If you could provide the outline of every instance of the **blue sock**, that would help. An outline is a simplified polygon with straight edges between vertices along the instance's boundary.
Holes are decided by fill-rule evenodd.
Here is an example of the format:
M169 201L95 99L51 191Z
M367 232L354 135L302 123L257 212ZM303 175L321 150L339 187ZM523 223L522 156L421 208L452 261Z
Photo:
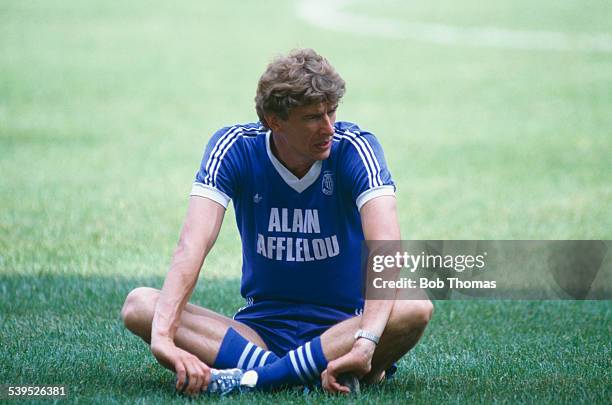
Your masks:
M217 369L238 368L245 370L267 365L276 361L280 358L270 351L267 351L255 345L247 340L234 329L230 327L224 337L220 348L214 363L213 367Z
M282 386L289 386L301 384L306 385L318 380L322 371L327 367L327 362L322 349L320 336L311 341L289 352L277 361L269 365L254 368L258 376L256 386L257 389L268 390L278 388Z

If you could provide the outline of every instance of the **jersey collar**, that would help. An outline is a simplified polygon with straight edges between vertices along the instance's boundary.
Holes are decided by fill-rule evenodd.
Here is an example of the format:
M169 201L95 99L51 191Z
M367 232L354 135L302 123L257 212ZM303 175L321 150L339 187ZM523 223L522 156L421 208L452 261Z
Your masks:
M270 143L271 131L269 130L266 134L266 148L267 154L272 164L280 176L286 183L290 187L299 193L301 193L316 181L320 173L322 165L322 161L316 161L302 178L298 178L292 173L276 158L272 152Z

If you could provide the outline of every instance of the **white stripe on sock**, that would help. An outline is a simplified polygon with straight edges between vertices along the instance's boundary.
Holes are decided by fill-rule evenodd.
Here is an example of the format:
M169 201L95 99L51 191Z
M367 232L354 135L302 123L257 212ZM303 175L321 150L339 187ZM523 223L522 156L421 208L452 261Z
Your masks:
M303 346L301 346L295 351L297 351L298 357L303 370L305 371L309 380L313 380L315 378L314 377L311 371L308 367L304 358L303 351Z
M290 351L289 354L291 362L296 373L302 382L306 382L304 378L299 370L295 357L294 351Z
M305 346L305 352L309 363L316 375L319 375L320 373L314 361L311 350L311 342L307 342Z
M254 344L250 342L248 342L239 359L237 366L237 368L242 369L247 356Z
M254 351L246 368L248 371L248 369L252 369L256 362L257 358L262 351L263 351L260 347L256 347L255 351Z
M264 353L264 354L261 358L260 362L259 363L259 367L260 367L264 366L267 358L271 353L272 352L268 351Z

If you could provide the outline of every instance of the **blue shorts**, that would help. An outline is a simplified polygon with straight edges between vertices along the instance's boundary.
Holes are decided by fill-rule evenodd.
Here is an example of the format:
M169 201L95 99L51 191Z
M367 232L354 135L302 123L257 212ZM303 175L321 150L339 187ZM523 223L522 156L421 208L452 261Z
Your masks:
M351 312L338 309L310 304L301 304L273 301L256 302L241 309L234 315L234 319L246 325L255 330L266 344L269 350L282 357L289 351L302 345L320 335L332 326L342 321L360 314L358 310Z
M255 330L265 343L268 349L281 358L288 352L308 342L324 333L327 329L344 320L361 314L362 309L356 309L352 312L329 307L325 307L311 304L299 304L275 301L264 301L253 303L240 309L234 316L234 320L244 324ZM386 371L385 378L390 379L396 373L397 367L395 363Z

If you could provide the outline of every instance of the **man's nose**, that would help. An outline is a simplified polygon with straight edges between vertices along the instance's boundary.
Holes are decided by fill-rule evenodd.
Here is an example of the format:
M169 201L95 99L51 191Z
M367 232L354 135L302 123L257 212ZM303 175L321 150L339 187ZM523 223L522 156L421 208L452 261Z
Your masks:
M322 126L323 124L322 132L323 132L330 135L334 133L334 127L331 119L328 114L324 114L323 119Z

